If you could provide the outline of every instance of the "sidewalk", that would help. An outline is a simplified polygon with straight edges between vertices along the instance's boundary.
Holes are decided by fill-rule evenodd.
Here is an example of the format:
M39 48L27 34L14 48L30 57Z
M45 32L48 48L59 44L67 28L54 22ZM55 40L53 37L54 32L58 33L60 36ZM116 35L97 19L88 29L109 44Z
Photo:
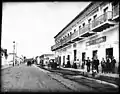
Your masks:
M111 74L113 73L110 74L106 73L108 74L99 73L94 77L92 76L92 72L89 73L82 69L66 68L61 67L61 69L73 71L77 71L81 73L84 77L88 79L97 81L97 82L111 85L115 87L118 87L120 85L119 81L120 83L119 74Z
M96 75L101 76L105 76L115 78L119 78L119 74L108 73L104 74L105 73L99 73ZM77 71L86 73L91 75L92 73L92 71L88 72L90 73L87 72L83 69L79 69L69 68L65 68L61 67L59 68L69 70L73 71Z
M1 65L1 69L5 69L13 66L11 65Z
M77 79L83 77L81 78L88 79L89 80L98 82L98 83L110 85L116 88L118 88L120 84L119 83L119 74L100 74L102 73L97 74L94 78L92 75L92 72L89 73L87 72L83 69L78 69L70 68L66 68L60 67L60 69L65 70L71 71L75 72L75 70L77 75L71 76L75 79ZM49 71L50 70L52 70L46 67L42 68L45 69ZM59 69L58 70L59 72Z

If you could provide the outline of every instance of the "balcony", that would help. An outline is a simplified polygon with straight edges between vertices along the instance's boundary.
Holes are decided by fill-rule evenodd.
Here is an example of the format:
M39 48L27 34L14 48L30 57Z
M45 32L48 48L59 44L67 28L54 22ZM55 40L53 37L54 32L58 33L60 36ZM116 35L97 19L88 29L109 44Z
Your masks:
M71 41L74 42L82 39L83 38L79 37L79 31L78 30L74 32L71 36Z
M113 7L113 18L112 19L116 21L118 21L119 17L119 4L118 4L114 6Z
M66 45L70 45L68 44L73 43L71 40L71 35L67 37L66 40Z
M51 51L55 51L56 49L56 45L52 45L54 46L51 46Z
M105 13L96 18L92 23L92 31L95 32L100 32L110 27L111 25L112 27L115 23L111 21L112 19L112 11L109 11Z
M65 46L66 42L66 38L65 38L61 40L62 46L63 48Z
M56 49L58 49L62 47L62 46L61 42L60 42L56 44Z
M91 24L86 24L88 25L84 25L86 26L82 28L81 29L79 32L81 38L84 37L88 37L96 33L94 32L93 32L89 29L91 29Z

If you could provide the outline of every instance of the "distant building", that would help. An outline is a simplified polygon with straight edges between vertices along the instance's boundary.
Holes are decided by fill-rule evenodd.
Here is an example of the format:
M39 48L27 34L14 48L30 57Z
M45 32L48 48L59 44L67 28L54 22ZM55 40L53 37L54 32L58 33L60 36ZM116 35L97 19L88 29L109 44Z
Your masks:
M36 56L35 61L36 59L36 64L40 64L40 56Z
M47 65L48 64L50 59L55 59L54 54L44 54L40 56L40 63L41 63L45 65Z
M107 2L101 1L103 2L92 2L81 12L68 24L54 37L55 41L55 45L52 46L51 49L55 53L55 57L58 58L60 64L62 65L68 61L69 60L72 66L73 62L79 61L80 62L80 66L87 58L88 57L90 57L90 59L96 57L101 61L103 57L104 58L106 59L107 54L110 58L113 56L114 56L117 62L115 66L116 67L115 69L117 70L119 63L119 2L115 1L111 2Z

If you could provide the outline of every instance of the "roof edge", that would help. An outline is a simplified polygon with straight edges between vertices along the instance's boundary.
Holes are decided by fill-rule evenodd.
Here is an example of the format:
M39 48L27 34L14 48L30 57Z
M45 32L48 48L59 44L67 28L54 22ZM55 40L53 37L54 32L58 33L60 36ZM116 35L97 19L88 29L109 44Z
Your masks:
M81 15L82 15L83 12L93 4L93 2L89 2L91 3L87 5L77 16L64 27L56 36L53 37L56 38L64 29L65 31L65 27L66 28L73 22Z

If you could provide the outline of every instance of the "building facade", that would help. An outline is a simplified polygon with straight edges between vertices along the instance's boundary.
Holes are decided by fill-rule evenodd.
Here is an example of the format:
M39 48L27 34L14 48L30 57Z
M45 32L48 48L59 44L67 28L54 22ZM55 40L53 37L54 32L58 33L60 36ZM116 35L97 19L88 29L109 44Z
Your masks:
M54 54L44 54L40 56L40 63L42 63L44 65L48 65L50 59L55 59L54 56Z
M4 66L4 65L8 65L8 64L7 57L8 59L7 49L5 49L1 48L1 65Z
M116 66L116 70L117 70L119 62L119 3L117 2L92 2L81 12L66 26L54 37L55 41L55 46L54 44L51 48L51 50L55 52L55 57L59 58L59 63L62 65L67 62L68 59L72 65L74 61L79 61L80 65L88 57L90 57L90 60L93 56L94 58L96 55L101 62L102 58L106 58L106 54L107 55L110 57L114 56L117 62L115 66Z

